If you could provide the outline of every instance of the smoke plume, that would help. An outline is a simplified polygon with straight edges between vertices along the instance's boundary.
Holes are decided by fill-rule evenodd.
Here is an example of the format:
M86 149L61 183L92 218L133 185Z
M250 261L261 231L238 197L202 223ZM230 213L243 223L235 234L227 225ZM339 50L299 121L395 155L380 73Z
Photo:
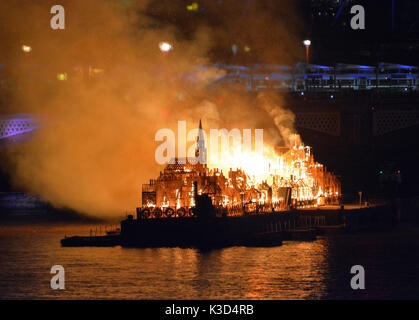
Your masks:
M89 215L108 217L119 215L138 206L142 183L156 176L161 168L154 159L154 152L158 144L154 139L155 133L162 128L176 129L178 120L186 120L190 129L197 126L199 119L203 119L204 128L266 128L265 143L286 145L293 130L293 115L284 109L281 97L274 98L245 96L242 91L228 91L223 88L208 89L209 85L222 74L222 70L211 67L210 59L218 56L220 42L230 42L229 36L234 37L243 56L243 45L249 46L252 57L258 61L268 63L291 63L300 56L291 55L295 33L288 29L289 21L295 14L289 5L284 7L287 18L283 21L276 20L274 11L251 1L238 12L233 11L237 3L226 0L221 8L208 4L207 11L212 20L192 18L189 22L175 21L169 17L178 17L175 10L186 10L186 1L123 1L83 0L59 1L66 11L66 30L52 30L49 25L52 16L49 11L56 1L3 1L0 5L0 36L7 44L0 54L0 58L7 63L14 80L13 99L7 111L11 113L26 112L38 119L41 127L30 140L10 150L9 157L12 164L10 171L15 187L40 196L57 207L67 207ZM173 44L173 50L167 53L159 52L158 45L162 40ZM29 45L34 49L28 55L19 50L23 44ZM67 81L59 81L56 74L66 74ZM202 70L196 66L208 66ZM234 59L230 52L226 56Z

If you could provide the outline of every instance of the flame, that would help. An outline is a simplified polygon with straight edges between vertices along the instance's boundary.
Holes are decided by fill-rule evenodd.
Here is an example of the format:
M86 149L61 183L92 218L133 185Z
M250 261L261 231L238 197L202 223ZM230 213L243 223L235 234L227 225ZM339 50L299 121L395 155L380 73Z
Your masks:
M144 207L150 202L163 211L169 208L186 209L195 207L195 193L199 195L205 194L209 196L214 206L228 209L229 214L235 215L244 210L248 212L254 211L285 210L290 207L315 206L338 202L340 194L340 183L336 177L325 169L322 164L315 162L310 147L304 145L297 134L291 138L291 146L286 148L276 148L267 146L263 148L263 153L257 153L246 150L242 150L241 146L230 146L222 150L219 160L209 164L182 164L177 160L167 165L158 178L143 186L142 202Z
M264 146L263 154L243 151L240 147L231 147L221 152L221 161L211 163L207 166L214 171L216 175L233 170L243 170L247 178L247 188L255 188L261 191L259 198L255 198L251 201L263 204L268 201L268 195L266 190L269 188L276 189L282 187L292 187L292 194L291 198L300 201L315 200L316 204L323 204L323 197L329 198L333 197L337 198L340 194L340 184L336 177L330 173L326 171L323 165L314 161L314 158L311 152L311 147L306 146L302 143L299 135L295 134L292 139L292 146L288 148L281 148L281 150L276 150L272 147L268 146ZM278 202L284 200L276 196L272 196L272 202ZM229 187L233 187L232 179L229 179ZM222 204L232 204L225 200ZM242 176L236 179L243 180Z

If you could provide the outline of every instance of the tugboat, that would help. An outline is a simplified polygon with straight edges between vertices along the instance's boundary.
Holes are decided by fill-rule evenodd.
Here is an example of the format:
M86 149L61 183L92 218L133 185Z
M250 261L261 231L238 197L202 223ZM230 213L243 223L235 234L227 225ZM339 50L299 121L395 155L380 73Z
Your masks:
M113 246L120 245L120 235L108 235L104 236L78 236L66 237L60 241L63 247L84 247L88 246L97 247L109 247Z
M73 236L69 237L65 236L61 241L61 245L64 247L83 247L87 246L98 247L109 247L119 245L121 244L120 239L120 228L114 228L116 229L106 231L106 235L102 236Z

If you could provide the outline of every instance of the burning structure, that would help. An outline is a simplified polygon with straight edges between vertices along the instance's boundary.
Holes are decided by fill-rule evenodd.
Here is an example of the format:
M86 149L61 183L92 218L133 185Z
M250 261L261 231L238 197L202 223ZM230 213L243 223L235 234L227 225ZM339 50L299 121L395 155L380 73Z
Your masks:
M156 179L152 179L149 183L142 186L142 206L139 211L148 217L173 216L185 216L192 215L195 205L196 195L207 195L218 212L229 215L238 215L248 212L268 212L286 210L292 207L314 206L338 203L341 192L340 183L334 174L327 171L323 165L315 162L310 147L304 146L297 134L293 136L291 147L275 149L275 155L267 159L263 159L263 163L248 163L259 168L258 173L251 172L243 168L231 168L225 173L219 166L207 165L207 150L200 121L195 154L196 160L193 165L185 159L173 158Z

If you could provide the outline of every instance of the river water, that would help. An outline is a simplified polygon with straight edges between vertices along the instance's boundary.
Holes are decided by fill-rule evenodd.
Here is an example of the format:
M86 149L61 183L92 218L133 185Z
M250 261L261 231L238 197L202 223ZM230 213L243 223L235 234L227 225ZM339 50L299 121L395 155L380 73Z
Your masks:
M204 252L198 250L174 248L139 249L115 247L111 248L61 248L59 240L66 234L89 235L90 225L23 225L17 226L0 226L0 298L5 299L407 299L419 299L419 229L405 227L393 233L345 235L322 237L312 242L285 242L282 246L271 248L234 247ZM352 290L350 284L350 268L354 265L362 265L365 269L365 290ZM53 265L62 265L65 269L65 290L52 290L50 286L51 277L50 270Z

